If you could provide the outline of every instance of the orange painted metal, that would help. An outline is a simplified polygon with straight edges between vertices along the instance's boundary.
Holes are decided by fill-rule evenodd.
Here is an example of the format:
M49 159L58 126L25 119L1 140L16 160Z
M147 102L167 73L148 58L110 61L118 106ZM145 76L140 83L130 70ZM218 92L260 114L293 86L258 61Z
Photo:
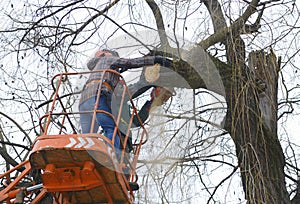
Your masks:
M90 203L98 203L102 202L115 203L115 202L130 203L133 201L133 197L128 195L128 183L123 174L120 164L114 155L116 154L111 147L110 140L100 134L83 134L79 135L73 134L71 135L61 135L41 136L36 140L30 156L30 162L33 168L44 170L42 175L44 187L49 192L59 192L65 195L66 193L75 195L71 199L73 203L82 203L86 200L90 200ZM93 196L98 190L97 196Z
M30 172L31 168L29 161L25 161L21 163L7 172L5 173L0 176L2 178L13 172L18 170L20 167L24 167L25 165L25 169L21 172L19 176L6 186L0 193L0 202L2 202L6 201L7 203L11 203L11 201L10 200L16 197L17 194L21 189L22 188L16 189L17 184Z

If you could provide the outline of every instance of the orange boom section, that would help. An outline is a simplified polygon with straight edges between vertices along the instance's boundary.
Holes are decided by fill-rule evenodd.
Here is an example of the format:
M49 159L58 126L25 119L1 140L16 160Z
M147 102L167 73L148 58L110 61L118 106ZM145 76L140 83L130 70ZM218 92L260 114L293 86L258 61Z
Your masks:
M40 118L40 126L42 131L42 135L36 138L30 153L29 160L23 162L0 176L2 183L2 189L0 193L0 203L45 203L62 204L123 203L133 203L134 199L133 191L138 190L136 170L137 161L141 147L147 140L148 135L140 120L141 128L136 136L133 151L129 153L126 152L130 131L133 121L134 116L138 116L137 111L131 99L130 93L126 84L122 84L121 103L120 102L119 112L116 117L109 113L104 111L98 111L96 108L99 101L100 91L98 91L98 95L94 110L88 112L70 111L70 108L66 108L66 98L64 93L66 89L64 85L73 77L81 77L96 71L91 72L71 73L64 73L54 76L52 80L52 84L54 91L52 102L49 112ZM107 138L103 134L90 132L86 134L79 134L78 121L79 114L93 114L93 121L91 125L91 131L95 125L95 119L98 112L105 113L114 119L116 126L112 141ZM119 132L118 125L121 119L121 114L123 103L126 97L129 98L133 111L128 122L128 128L126 136L121 137L121 143L122 149L116 151L121 151L120 159L117 158L114 146L114 139ZM107 70L103 72L112 72L119 75L119 73L111 70ZM98 89L101 90L101 83Z

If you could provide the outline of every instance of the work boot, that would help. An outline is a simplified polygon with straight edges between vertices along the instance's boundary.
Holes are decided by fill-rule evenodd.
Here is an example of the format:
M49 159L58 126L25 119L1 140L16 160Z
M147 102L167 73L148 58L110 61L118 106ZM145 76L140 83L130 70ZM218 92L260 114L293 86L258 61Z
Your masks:
M128 182L130 187L132 191L136 191L139 190L139 186L138 183L134 182Z

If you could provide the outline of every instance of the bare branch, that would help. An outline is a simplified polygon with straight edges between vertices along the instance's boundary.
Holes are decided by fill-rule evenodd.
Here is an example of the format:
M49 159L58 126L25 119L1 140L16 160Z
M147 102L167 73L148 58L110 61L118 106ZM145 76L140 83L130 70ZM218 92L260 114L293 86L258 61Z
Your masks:
M169 41L168 43L168 38L166 34L164 24L162 15L158 6L154 0L146 0L147 3L152 11L153 12L156 23L158 29L158 33L160 37L160 40L162 47L166 48L170 48Z
M0 116L1 115L5 117L14 123L20 131L24 134L30 145L32 145L32 141L31 139L24 129L14 120L6 114L2 112L0 112Z

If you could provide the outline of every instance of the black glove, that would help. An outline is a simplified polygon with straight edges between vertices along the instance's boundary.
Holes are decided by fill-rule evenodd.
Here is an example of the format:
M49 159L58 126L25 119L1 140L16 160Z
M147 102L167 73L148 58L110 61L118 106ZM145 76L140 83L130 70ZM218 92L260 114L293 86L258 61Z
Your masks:
M173 65L173 61L167 58L160 56L156 56L154 61L155 65L157 63L161 65L161 66L168 67L172 67Z

